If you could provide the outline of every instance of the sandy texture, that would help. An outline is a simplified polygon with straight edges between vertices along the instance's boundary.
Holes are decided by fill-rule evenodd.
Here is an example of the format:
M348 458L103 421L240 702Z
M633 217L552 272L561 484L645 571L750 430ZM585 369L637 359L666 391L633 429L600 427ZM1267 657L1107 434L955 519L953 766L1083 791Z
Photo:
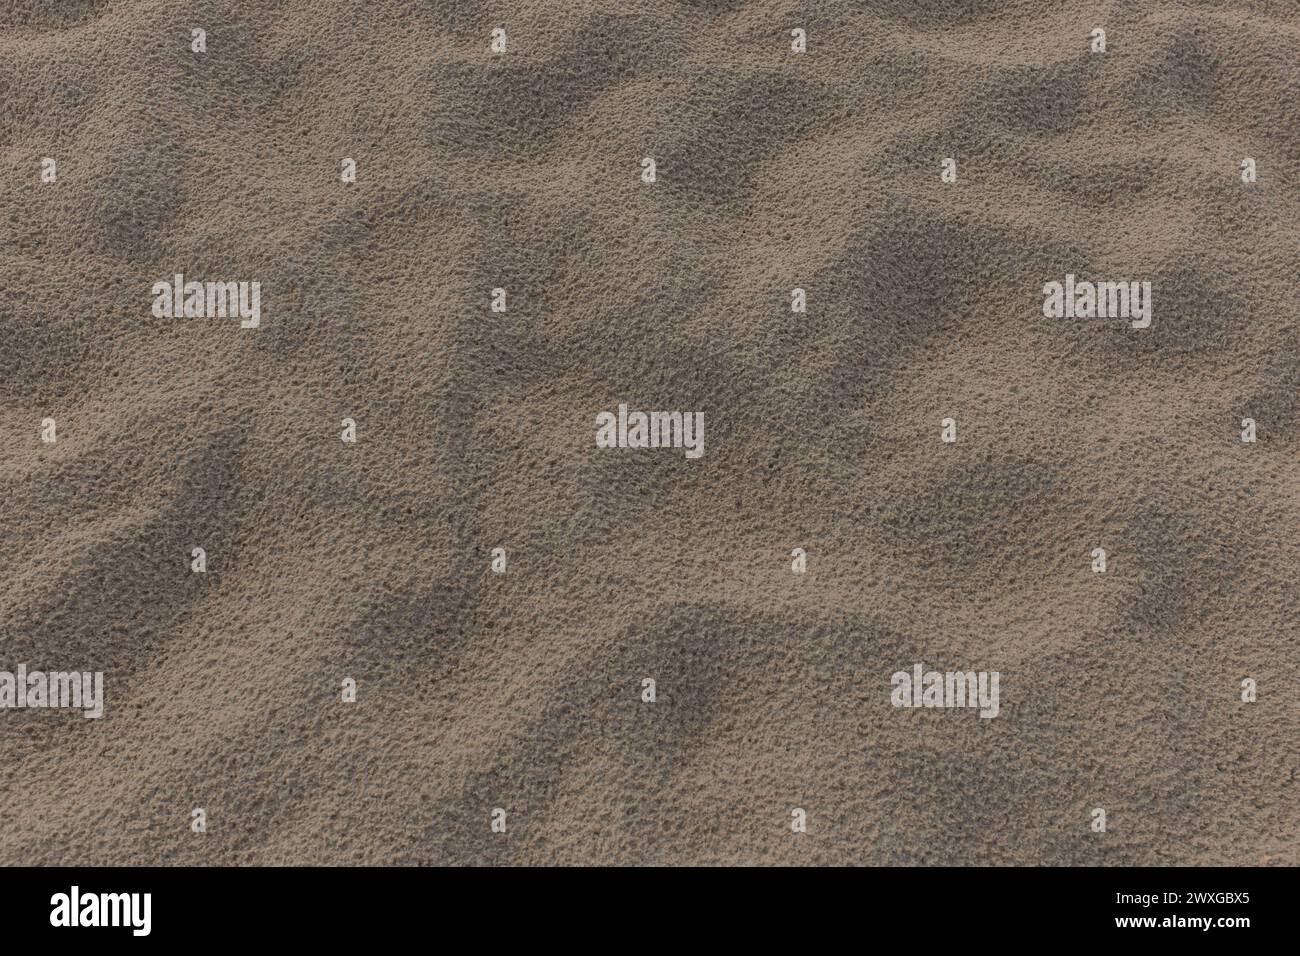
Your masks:
M807 2L35 2L6 3L0 39L0 574L0 666L104 671L106 716L0 709L0 863L537 863L1300 864L1297 389L1300 384L1300 13L1292 0L883 0ZM1153 282L1153 326L1043 318L1041 288L1066 274ZM891 707L890 674L915 664L1001 673L1001 715ZM706 412L706 454L596 449L594 416L618 406ZM262 283L262 327L222 318L154 319L150 286L173 275ZM1107 29L1108 52L1088 53L1092 27ZM1243 185L1238 163L1255 157L1260 181ZM943 157L958 159L958 183L939 181ZM790 52L792 27L808 30L808 53ZM793 287L807 289L808 314L790 313ZM209 553L208 573L190 573L193 546ZM790 832L792 807L807 809L808 833ZM958 442L939 442L942 418L958 420ZM1240 442L1241 418L1258 421L1258 443ZM1091 808L1106 808L1108 833L1089 830ZM357 183L340 183L341 158L357 160ZM490 832L491 808L507 809L507 833ZM656 157L657 183L641 182L641 157ZM509 32L504 56L487 48L496 26ZM207 53L190 52L193 26L207 29ZM342 418L357 420L358 444L340 441ZM808 573L790 572L794 547L807 548ZM1109 551L1107 574L1089 569L1096 546ZM57 159L57 182L39 181L44 156ZM507 289L507 313L489 311L494 287ZM1240 701L1242 678L1258 681L1258 702ZM192 808L206 809L208 833L191 832ZM44 417L57 419L57 443L40 442ZM506 573L488 568L496 546L508 549ZM657 680L658 701L641 702L642 678Z

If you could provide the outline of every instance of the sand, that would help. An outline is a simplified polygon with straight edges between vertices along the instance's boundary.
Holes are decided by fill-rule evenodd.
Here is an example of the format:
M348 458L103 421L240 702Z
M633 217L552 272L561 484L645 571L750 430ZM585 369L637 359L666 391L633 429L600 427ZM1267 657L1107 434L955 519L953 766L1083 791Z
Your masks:
M1300 864L1298 641L1300 275L1300 12L1291 0L903 0L796 2L18 2L0 27L0 495L0 666L104 672L104 717L53 709L0 709L0 864ZM1044 318L1042 285L1066 276L1152 281L1154 323ZM705 412L705 454L595 447L596 414L618 407ZM893 707L890 675L914 666L1000 673L1001 713ZM221 317L155 318L151 286L182 271L188 279L260 282L260 327ZM791 28L807 30L807 53L791 52ZM1242 158L1257 160L1258 182L1241 182Z

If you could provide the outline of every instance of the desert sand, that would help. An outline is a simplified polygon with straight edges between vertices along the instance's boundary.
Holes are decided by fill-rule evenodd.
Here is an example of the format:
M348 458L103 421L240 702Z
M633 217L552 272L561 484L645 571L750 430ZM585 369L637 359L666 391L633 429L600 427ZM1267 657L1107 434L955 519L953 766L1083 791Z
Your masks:
M53 709L0 709L0 864L1300 864L1300 616L1300 307L1300 12L1292 0L916 0L755 2L61 2L18 0L0 20L0 575L0 666L104 672L104 717ZM1042 287L1067 275L1151 281L1153 324L1044 317ZM892 707L890 675L918 664L1001 674L1001 713ZM706 452L596 447L596 414L619 406L704 412ZM261 283L260 327L221 317L154 317L151 286L175 275Z

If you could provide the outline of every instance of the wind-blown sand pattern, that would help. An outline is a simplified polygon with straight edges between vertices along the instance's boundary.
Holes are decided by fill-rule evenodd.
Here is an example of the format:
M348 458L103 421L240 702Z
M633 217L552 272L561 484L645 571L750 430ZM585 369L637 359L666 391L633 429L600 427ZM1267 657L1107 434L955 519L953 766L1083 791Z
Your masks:
M7 4L0 33L0 576L0 666L104 671L105 715L0 709L0 863L329 864L1299 864L1300 421L1300 8L1284 0L886 0L851 2L64 2ZM1151 280L1154 324L1044 318L1042 286L1067 274ZM595 414L618 407L705 411L706 454L597 449ZM889 676L913 666L1001 672L1001 714L891 707ZM175 274L261 282L261 327L226 318L154 318L150 286ZM940 182L942 158L957 158L958 182ZM807 314L790 313L792 288L807 290ZM1258 161L1258 183L1242 184L1242 158ZM207 550L207 574L190 572L193 547ZM506 573L489 570L491 548L507 549ZM191 28L207 30L207 53L190 51ZM955 445L938 440L945 417L959 423ZM807 30L808 52L790 52L793 27ZM57 182L40 181L42 157L57 159ZM340 182L341 158L356 159L357 182ZM343 677L357 680L357 703L340 702ZM357 421L357 444L339 441L344 417ZM1256 444L1239 440L1244 417L1259 423ZM1090 570L1092 548L1107 549L1107 573ZM491 832L492 808L508 811L507 833ZM509 35L504 55L488 50L494 27ZM807 810L808 833L790 831L794 807ZM57 443L39 440L44 417L57 420Z

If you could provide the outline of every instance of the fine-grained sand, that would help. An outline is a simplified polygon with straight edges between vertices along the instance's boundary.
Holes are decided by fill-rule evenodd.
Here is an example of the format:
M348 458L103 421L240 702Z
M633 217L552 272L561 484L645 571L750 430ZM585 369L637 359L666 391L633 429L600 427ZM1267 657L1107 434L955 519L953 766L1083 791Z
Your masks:
M0 667L104 672L104 718L60 710L0 709L0 863L1300 864L1298 650L1300 646L1300 308L1300 12L1292 0L976 0L365 2L16 2L4 7L0 55ZM705 412L705 455L596 448L594 416L619 406ZM1042 285L1065 277L1152 281L1154 323L1044 318ZM891 674L926 668L1000 672L1001 714L891 707ZM261 327L226 318L154 318L152 284L182 271L188 279L261 282ZM791 53L791 28L807 30L808 52ZM190 572L191 548L206 549L208 572ZM792 549L807 549L807 574L791 573ZM1101 26L1109 49L1089 53L1089 31ZM807 313L790 312L792 288L807 290ZM940 182L943 158L957 159L958 182ZM807 811L808 833L791 832L791 809ZM957 443L940 442L942 419L957 420ZM1258 182L1241 182L1242 158L1256 159ZM507 29L506 53L488 50L495 27Z

